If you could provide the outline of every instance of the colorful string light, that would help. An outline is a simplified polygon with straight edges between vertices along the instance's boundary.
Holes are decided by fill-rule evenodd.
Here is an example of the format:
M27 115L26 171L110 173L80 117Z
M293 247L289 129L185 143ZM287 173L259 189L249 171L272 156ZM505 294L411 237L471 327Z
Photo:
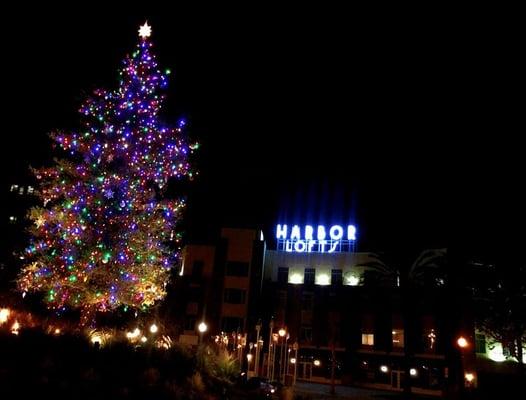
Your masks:
M22 270L17 284L22 292L34 291L45 292L45 300L49 308L61 311L68 307L81 309L84 322L89 322L95 312L112 310L120 306L144 309L164 297L170 269L174 265L178 252L168 248L169 241L179 242L181 236L176 227L185 204L184 198L169 199L163 198L169 178L193 177L188 158L198 145L188 143L183 133L184 121L173 127L163 124L158 118L164 99L162 92L167 86L167 75L158 69L149 38L151 31L146 23L141 28L137 50L123 60L118 88L112 91L98 90L81 106L82 128L77 132L56 132L51 135L61 149L68 153L68 159L58 160L55 166L34 171L40 183L39 195L45 206L31 209L30 218L36 223L31 229L32 238L24 256L29 262Z

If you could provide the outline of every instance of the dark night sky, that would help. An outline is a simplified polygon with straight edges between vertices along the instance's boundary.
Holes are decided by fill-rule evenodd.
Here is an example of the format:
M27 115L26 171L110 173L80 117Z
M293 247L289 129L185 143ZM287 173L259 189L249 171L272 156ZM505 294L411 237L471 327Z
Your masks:
M11 40L3 44L11 58L4 65L3 96L10 100L3 108L5 118L2 167L6 184L24 174L29 163L37 164L50 157L46 131L77 126L77 107L91 88L115 86L119 61L135 46L137 27L146 17L153 27L153 38L161 67L173 69L164 116L174 121L182 115L189 120L190 134L203 144L197 159L201 175L189 191L188 237L193 240L207 240L219 225L264 227L268 236L276 222L354 222L359 226L360 248L409 251L428 246L450 246L459 243L482 248L493 245L505 235L504 222L522 223L520 190L523 160L518 134L525 129L516 125L519 113L519 72L524 70L512 26L500 27L488 16L479 19L474 15L445 18L426 12L417 19L372 13L363 16L336 10L279 10L236 10L195 11L180 8L172 11L121 16L77 13L67 17L52 12L8 18Z

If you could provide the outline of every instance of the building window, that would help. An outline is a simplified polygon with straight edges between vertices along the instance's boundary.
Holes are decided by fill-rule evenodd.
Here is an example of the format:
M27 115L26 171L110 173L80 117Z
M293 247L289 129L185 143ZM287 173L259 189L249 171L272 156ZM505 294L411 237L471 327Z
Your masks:
M222 331L229 333L232 332L242 331L243 329L243 320L242 318L234 317L223 317L221 321L221 327Z
M362 333L362 345L369 346L373 346L374 344L374 334L370 333Z
M305 342L312 342L312 327L308 326L302 326L300 329L300 341Z
M313 305L314 295L312 292L303 292L302 295L301 305L303 310L311 310L313 309Z
M198 279L202 277L203 272L204 262L200 260L196 261L195 260L192 266L192 278L194 278Z
M236 304L245 304L246 298L246 292L245 290L229 288L224 290L224 301L225 303Z
M315 283L315 269L313 268L305 268L304 275L304 284L309 285L309 284L312 285Z
M333 285L337 285L339 286L343 284L343 277L342 270L340 269L332 269L331 274L331 282Z
M32 186L28 186L27 189L27 194L33 194L34 192L34 188Z
M475 352L481 354L485 354L486 352L486 340L485 335L481 334L476 334L475 337Z
M403 348L404 346L404 331L401 329L393 329L392 332L392 343L393 347L399 348Z
M185 320L185 324L184 329L188 331L193 330L195 330L196 324L196 318L191 316L187 316Z
M19 189L18 193L19 195L23 195L24 193L24 186L21 186Z
M189 301L194 302L200 302L202 299L202 292L201 287L190 287L189 290Z
M278 267L278 278L277 276L278 283L286 284L288 281L289 272L289 268L285 267Z
M318 285L325 286L330 285L331 281L330 278L331 278L329 274L326 272L322 270L318 270L316 274L315 283Z
M229 276L247 277L248 276L249 264L244 262L235 262L231 261L226 263L226 275Z
M285 309L287 304L287 291L281 290L278 293L278 308L281 310Z

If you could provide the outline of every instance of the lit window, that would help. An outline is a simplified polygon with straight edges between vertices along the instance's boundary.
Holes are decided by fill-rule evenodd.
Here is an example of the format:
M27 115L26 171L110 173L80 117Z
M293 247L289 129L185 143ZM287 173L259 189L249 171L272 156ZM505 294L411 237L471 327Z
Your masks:
M33 194L34 192L34 188L32 186L28 186L27 189L27 194Z
M24 193L24 188L22 185L19 189L19 195L23 195Z
M303 275L297 272L295 272L288 276L289 283L294 284L302 284L303 282Z
M392 332L392 341L393 347L404 347L404 331L400 329L393 329Z
M321 285L323 286L330 285L330 276L327 274L329 273L321 272L317 274L316 273L315 280L317 285Z
M345 279L345 285L356 286L358 286L360 283L360 277L357 275L350 274L346 274Z
M375 345L374 344L374 334L369 333L366 333L362 334L362 345L371 346Z

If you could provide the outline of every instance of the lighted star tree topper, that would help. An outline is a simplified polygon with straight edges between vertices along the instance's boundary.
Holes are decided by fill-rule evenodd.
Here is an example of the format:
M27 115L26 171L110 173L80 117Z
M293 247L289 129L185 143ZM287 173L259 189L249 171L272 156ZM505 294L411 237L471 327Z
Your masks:
M39 183L39 194L44 206L31 209L30 218L36 223L30 228L31 240L23 258L27 261L18 278L18 288L23 292L43 292L47 306L59 312L72 308L81 310L81 324L92 324L96 312L113 310L119 307L144 310L165 296L165 289L171 269L177 261L178 253L175 249L181 237L176 227L186 202L182 198L170 199L165 197L168 178L193 177L188 158L198 144L189 145L183 132L184 120L174 128L164 124L157 118L165 97L161 93L167 86L168 69L164 74L158 69L150 40L151 29L146 22L139 30L140 39L136 50L123 61L118 89L112 91L98 90L79 108L82 119L81 129L74 132L57 132L50 135L61 149L67 153L67 158L56 161L56 166L34 170Z

